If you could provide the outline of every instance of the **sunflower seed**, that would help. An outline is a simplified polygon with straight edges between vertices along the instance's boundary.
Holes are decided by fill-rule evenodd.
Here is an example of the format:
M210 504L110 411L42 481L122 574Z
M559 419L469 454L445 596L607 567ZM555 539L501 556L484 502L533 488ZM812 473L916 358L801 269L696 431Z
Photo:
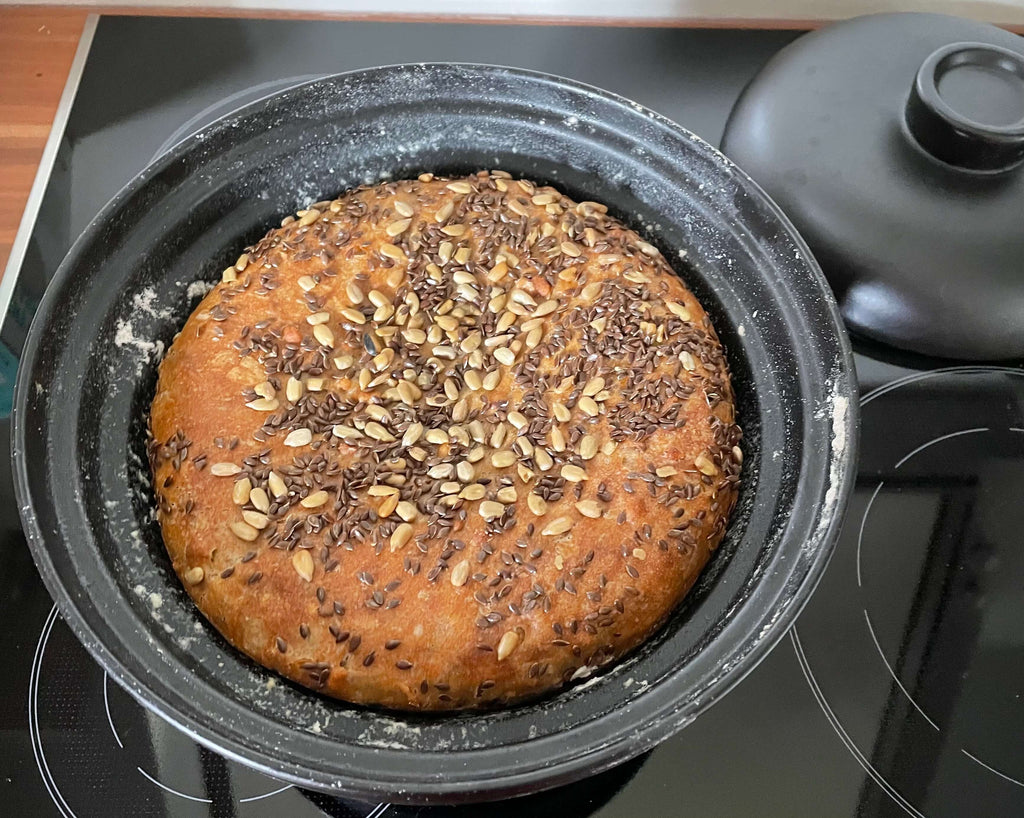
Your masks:
M294 552L291 560L294 569L299 576L306 582L311 582L314 571L314 563L313 558L309 550L302 549Z
M480 516L489 521L501 517L505 510L505 506L499 502L489 501L485 501L481 502L478 508Z
M264 412L271 412L276 411L279 407L279 402L277 398L258 398L245 404L246 406L251 409Z
M462 560L453 568L450 577L451 584L456 587L461 587L465 585L468 579L470 571L470 564L468 560Z
M364 299L364 294L358 285L355 282L349 281L346 286L346 296L352 305L358 305L362 303Z
M403 261L407 258L405 252L399 247L390 243L382 243L379 251L382 256L397 261Z
M329 498L327 491L323 490L319 490L311 493L299 502L305 508L317 508L326 504Z
M491 463L496 468L505 468L514 464L517 459L515 453L509 450L502 450L494 453L491 457Z
M313 327L313 335L317 342L324 346L333 348L335 341L335 337L333 331L325 324L318 324Z
M486 488L481 484L475 483L464 487L458 496L463 499L473 501L482 499L486 494Z
M516 631L508 631L500 638L497 648L497 657L498 661L502 661L512 654L520 644L521 639L519 635Z
M258 530L247 523L242 521L237 521L230 524L230 529L235 536L242 540L252 542L260 535Z
M605 380L602 376L597 376L588 380L583 389L583 396L593 397L604 389L605 385Z
M676 316L685 321L691 321L691 314L688 308L681 304L675 301L667 301L666 304L667 308Z
M411 224L411 219L405 218L406 219L397 220L387 225L384 232L390 237L395 237L405 232Z
M414 530L411 524L403 522L395 529L391 535L389 543L391 552L394 552L404 547L413 536Z
M397 505L396 510L399 516L406 522L413 522L418 516L419 512L415 504L409 501L400 501Z
M449 443L449 435L444 431L440 429L430 429L425 433L424 438L427 442L436 445L441 445Z
M486 277L489 282L495 284L501 281L508 273L508 266L505 261L501 261L496 264L487 272Z
M300 211L300 218L298 222L300 227L309 226L318 220L321 216L321 212L313 207L305 211Z
M443 463L434 466L428 470L427 474L430 478L438 480L450 478L454 472L454 466L450 463Z
M694 464L699 471L704 474L712 477L718 473L718 469L714 463L708 458L702 454L695 457Z
M573 522L571 518L567 517L559 517L549 522L541 532L544 535L553 536L562 534L568 531L572 528Z
M268 485L275 498L282 498L288 495L288 491L287 486L281 477L273 471L271 471L268 477Z
M581 482L589 479L585 470L577 466L570 464L565 464L560 471L560 475L566 480L570 482Z
M559 426L553 426L551 429L549 434L552 448L558 453L565 451L566 447L566 441L563 433Z
M439 207L434 216L435 220L439 223L446 221L452 214L454 210L454 202L450 200L447 200Z
M594 399L588 396L584 396L579 399L577 406L587 415L595 418L600 412L600 408Z
M384 498L378 507L377 512L380 518L386 518L394 512L398 504L400 495L397 492L385 497Z
M338 424L332 427L332 431L333 435L344 440L353 440L363 436L359 430L343 424Z
M534 448L533 457L538 468L542 471L547 471L551 469L554 463L554 461L545 449L541 448Z
M375 421L370 421L365 426L363 431L368 436L376 440L383 442L393 442L396 438L379 423Z
M603 509L597 501L593 500L583 500L576 503L575 506L580 513L589 518L600 518L603 513Z
M342 308L340 312L341 317L350 322L355 324L362 325L366 323L366 318L362 312L354 308Z
M249 495L249 502L258 510L264 513L269 512L270 503L268 495L264 489L258 487L252 489Z
M421 423L415 422L408 427L402 437L402 445L405 447L409 447L415 444L423 434L424 428Z
M306 428L300 428L289 433L284 440L284 445L291 447L300 447L308 445L312 440L312 433L310 429Z
M592 435L585 435L580 441L579 449L581 457L585 460L589 460L596 456L598 449L598 443L596 438Z
M265 528L269 525L269 518L264 514L260 512L248 510L243 510L242 513L243 520L254 528L261 530Z

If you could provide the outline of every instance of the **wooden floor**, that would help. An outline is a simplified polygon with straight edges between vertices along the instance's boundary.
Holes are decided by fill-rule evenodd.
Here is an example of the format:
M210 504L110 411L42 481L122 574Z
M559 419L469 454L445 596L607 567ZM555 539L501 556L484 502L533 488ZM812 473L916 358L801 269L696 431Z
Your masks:
M16 7L0 7L0 273L4 269L75 52L87 14L84 10L76 10Z

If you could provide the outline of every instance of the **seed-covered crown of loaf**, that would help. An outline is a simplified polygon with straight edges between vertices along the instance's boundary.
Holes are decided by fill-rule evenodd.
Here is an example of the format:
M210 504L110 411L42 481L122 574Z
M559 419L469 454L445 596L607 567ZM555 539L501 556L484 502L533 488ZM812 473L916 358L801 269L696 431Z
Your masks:
M163 533L174 566L201 610L229 641L264 665L316 690L351 701L407 709L452 709L510 702L548 691L622 656L650 634L682 598L722 537L735 497L742 457L724 354L706 313L657 251L591 201L577 204L556 191L494 171L454 180L432 176L359 189L299 212L246 251L198 307L167 353L152 408L150 452Z

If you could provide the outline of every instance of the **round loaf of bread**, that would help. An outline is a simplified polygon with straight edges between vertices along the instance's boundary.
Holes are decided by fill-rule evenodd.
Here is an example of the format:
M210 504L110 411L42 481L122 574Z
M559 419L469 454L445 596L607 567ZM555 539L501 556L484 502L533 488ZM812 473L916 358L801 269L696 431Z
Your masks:
M454 180L432 176L358 189L300 211L243 253L188 319L163 361L152 409L150 454L162 531L174 568L200 610L228 641L263 665L324 694L363 704L419 710L474 708L514 702L558 688L620 658L653 633L686 593L722 538L736 495L742 458L726 359L708 316L659 252L593 202L576 203L555 190L492 171Z

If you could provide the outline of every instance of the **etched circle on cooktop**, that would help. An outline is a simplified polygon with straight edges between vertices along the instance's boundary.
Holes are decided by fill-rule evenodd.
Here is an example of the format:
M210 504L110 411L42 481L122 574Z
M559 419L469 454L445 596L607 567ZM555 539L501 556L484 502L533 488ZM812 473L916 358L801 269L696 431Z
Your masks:
M100 804L112 815L153 816L260 816L274 814L299 814L294 805L305 803L292 787L230 761L200 745L137 703L94 663L54 608L44 625L36 649L30 681L29 716L33 750L44 783L60 813L67 818L94 814ZM352 807L354 818L366 816L374 805Z
M859 568L867 628L902 690L934 729L952 732L951 740L1024 782L1024 651L1024 429L982 425L948 432L919 445L881 472L859 535ZM1002 422L999 418L978 417L978 421Z
M837 552L817 592L793 632L793 642L811 688L834 727L876 785L855 793L857 813L876 814L890 797L910 815L952 815L965 798L978 806L978 814L1024 814L1024 571L1024 369L973 366L919 373L870 391L863 397L861 451L855 494Z
M42 781L62 818L79 818L99 814L137 818L176 816L188 818L264 818L314 816L337 818L418 818L481 815L479 805L423 807L365 803L293 787L235 763L202 746L139 704L97 665L74 636L54 607L43 625L35 651L29 689L29 719L32 748ZM588 816L599 810L630 782L647 759L647 753L607 771L552 790L486 805L486 813L492 816Z

